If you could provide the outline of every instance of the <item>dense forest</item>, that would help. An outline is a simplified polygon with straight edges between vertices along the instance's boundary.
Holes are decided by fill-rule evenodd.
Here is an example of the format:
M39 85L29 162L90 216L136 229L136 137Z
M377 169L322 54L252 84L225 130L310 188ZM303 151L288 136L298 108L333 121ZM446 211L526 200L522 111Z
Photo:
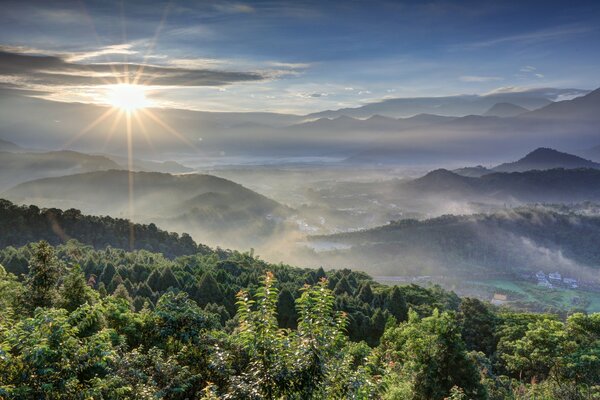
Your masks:
M109 246L116 248L131 250L139 250L143 249L155 252L159 252L170 258L183 255L209 252L208 247L196 244L188 234L179 235L158 229L155 224L133 224L125 219L84 215L79 210L71 209L65 211L55 208L47 208L41 209L36 206L18 206L7 200L0 199L0 248L11 246L22 246L33 241L44 240L54 245L73 239L100 249Z
M428 289L413 285L388 287L376 283L366 274L348 270L303 269L266 263L250 253L208 251L170 259L146 250L98 249L73 241L54 247L43 241L0 250L0 366L0 397L10 399L343 399L531 399L584 399L600 397L600 314L563 316L519 313L494 308L475 299L460 298L437 287Z

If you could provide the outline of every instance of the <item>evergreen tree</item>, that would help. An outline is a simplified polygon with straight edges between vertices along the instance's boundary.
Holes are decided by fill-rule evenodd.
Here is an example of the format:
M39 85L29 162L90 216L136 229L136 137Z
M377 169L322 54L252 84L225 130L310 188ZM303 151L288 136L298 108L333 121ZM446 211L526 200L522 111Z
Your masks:
M172 268L166 267L161 276L161 279L159 285L159 291L164 292L171 288L179 288L179 282L175 275L173 273L171 269Z
M279 327L282 328L296 329L297 325L297 320L298 316L295 305L295 300L292 294L289 289L285 288L279 293L277 305L277 316Z
M404 296L398 286L394 286L390 292L388 296L386 307L390 314L395 317L398 322L406 321L408 311L406 301Z
M117 287L112 295L114 298L127 300L126 301L131 305L133 301L126 287L121 283Z
M148 277L146 282L151 289L155 292L160 290L161 280L161 274L158 269L154 269L150 274Z
M497 322L497 318L486 305L479 300L471 298L463 298L459 308L458 319L462 328L461 333L467 349L471 350L480 351L490 356L496 351L496 341L495 334Z
M107 288L108 292L110 293L114 293L114 292L119 285L123 284L123 279L120 274L116 273L113 277L110 283Z
M374 297L370 284L367 282L362 285L359 291L358 296L359 299L368 304L372 303Z
M74 265L65 278L63 284L61 291L61 303L62 307L70 311L73 311L83 304L87 303L92 304L96 301L97 295L87 284L84 276L79 265Z
M349 284L345 276L343 276L338 282L335 287L334 292L334 294L339 295L346 294L351 295L352 293L352 289Z
M199 306L203 307L210 303L215 303L219 304L223 302L223 294L220 289L219 285L211 273L207 272L202 275L195 289L194 298Z
M57 286L60 275L60 268L59 263L53 248L46 241L40 241L37 245L30 261L29 271L26 282L27 290L27 300L32 310L38 307L51 307L55 302L57 295Z
M102 272L99 277L99 280L105 284L105 285L109 285L113 278L116 272L116 270L113 264L112 263L108 263L104 268Z

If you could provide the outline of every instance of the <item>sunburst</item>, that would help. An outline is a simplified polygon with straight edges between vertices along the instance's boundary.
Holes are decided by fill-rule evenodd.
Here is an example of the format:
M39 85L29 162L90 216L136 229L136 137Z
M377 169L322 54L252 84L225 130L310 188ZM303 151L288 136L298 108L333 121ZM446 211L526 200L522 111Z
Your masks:
M98 87L100 91L98 102L110 106L107 110L70 139L63 147L68 147L102 122L112 116L113 120L105 141L105 147L113 136L123 116L126 129L125 135L127 150L129 177L128 187L129 193L129 218L132 222L135 217L134 195L133 154L134 133L140 131L151 148L154 148L150 135L142 121L142 117L145 117L197 152L196 146L183 135L164 121L150 109L153 105L147 94L151 78L145 83L144 78L144 70L147 60L154 48L167 16L170 6L170 1L166 7L143 62L139 64L137 71L130 71L127 59L123 65L123 71L117 71L110 60L106 60L111 67L113 76L103 80L104 84ZM134 248L134 232L132 223L130 230L130 248ZM92 30L96 32L93 22L88 12L88 19L92 26ZM96 34L97 43L100 44L99 36ZM126 41L124 32L122 41Z

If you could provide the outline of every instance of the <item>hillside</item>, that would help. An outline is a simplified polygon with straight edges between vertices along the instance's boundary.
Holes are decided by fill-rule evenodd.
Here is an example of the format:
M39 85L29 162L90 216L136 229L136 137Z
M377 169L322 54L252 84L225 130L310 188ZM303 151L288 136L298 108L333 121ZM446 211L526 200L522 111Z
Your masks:
M129 173L120 169L36 180L21 184L5 192L3 196L16 203L35 204L41 207L78 208L85 213L97 215L109 215L115 217L129 217L130 210L129 191L130 176L133 181L133 209L136 222L156 222L170 230L189 233L202 242L216 245L245 247L249 242L255 244L282 229L282 221L293 213L290 209L276 202L231 181L213 176L196 174L174 175L161 173L139 172Z
M558 270L566 274L576 275L581 279L598 280L597 273L592 268L600 268L600 251L596 245L600 239L600 216L585 216L570 211L560 212L542 207L524 207L511 210L505 210L490 214L479 214L462 216L448 215L423 221L411 220L401 220L375 229L325 236L313 237L313 241L323 241L343 244L352 247L346 250L339 250L330 254L320 253L321 258L334 260L338 263L345 261L355 268L363 263L391 275L400 275L406 273L420 275L441 275L481 277L541 270Z
M187 234L180 235L159 229L153 224L146 225L132 224L129 220L85 215L76 209L62 210L54 208L48 209L41 209L35 206L17 206L6 200L0 199L0 248L11 246L17 247L25 245L30 242L44 240L53 245L63 244L72 239L99 250L109 246L115 248L127 250L146 250L154 252L160 252L169 258L200 253L206 253L210 250L205 246L196 244ZM130 240L133 233L133 242Z
M522 115L523 118L536 118L556 120L572 120L595 121L598 119L598 111L600 108L600 88L599 88L583 96L568 100L553 103L541 108Z
M517 161L509 163L505 163L492 168L497 172L521 172L531 170L544 170L558 168L563 168L567 169L574 168L600 168L600 164L594 162L580 157L548 148L538 148Z
M565 169L559 168L547 170L534 170L523 172L497 172L476 177L469 177L445 170L436 170L422 177L401 185L401 189L408 191L414 195L449 196L454 199L477 201L484 199L502 201L533 202L574 202L600 199L600 170L586 168L572 169Z
M106 157L102 156L92 155L71 151L54 151L50 152L33 153L31 152L0 152L0 192L20 183L36 179L102 170L117 169L121 169L118 164Z
M14 143L1 139L0 140L0 151L3 152L9 152L22 151L23 149L19 146Z
M488 110L481 115L487 116L506 117L513 117L524 113L529 111L528 109L511 103L496 103Z

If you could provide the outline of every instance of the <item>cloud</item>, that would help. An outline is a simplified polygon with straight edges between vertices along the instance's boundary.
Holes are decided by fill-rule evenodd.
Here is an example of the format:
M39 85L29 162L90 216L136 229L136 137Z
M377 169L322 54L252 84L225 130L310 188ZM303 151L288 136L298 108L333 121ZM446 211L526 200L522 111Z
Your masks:
M502 80L502 78L501 77L493 76L461 76L459 79L464 82L477 83L496 81Z
M450 49L457 50L473 50L491 47L504 44L532 44L549 41L559 40L564 38L588 33L596 30L596 28L582 25L570 25L568 26L562 26L554 28L519 34L500 37L492 39L475 42L454 46Z
M75 53L69 56L65 57L65 61L72 63L95 58L108 55L134 55L140 53L133 49L133 44L129 43L124 44L119 44L107 46L101 48L97 50L86 52Z
M140 83L164 86L221 86L239 82L260 81L266 79L263 74L255 72L238 72L204 68L187 68L134 63L79 63L71 61L64 57L52 55L36 55L6 51L4 48L0 48L0 78L17 77L19 81L32 85L51 86L72 86L95 85L128 81L132 82L138 74ZM96 54L108 51L130 51L125 46L120 48L100 49Z
M536 67L532 66L525 66L520 69L521 72L531 72L536 71Z
M225 13L240 13L247 14L256 12L255 8L247 4L239 3L219 3L214 6L217 11Z

